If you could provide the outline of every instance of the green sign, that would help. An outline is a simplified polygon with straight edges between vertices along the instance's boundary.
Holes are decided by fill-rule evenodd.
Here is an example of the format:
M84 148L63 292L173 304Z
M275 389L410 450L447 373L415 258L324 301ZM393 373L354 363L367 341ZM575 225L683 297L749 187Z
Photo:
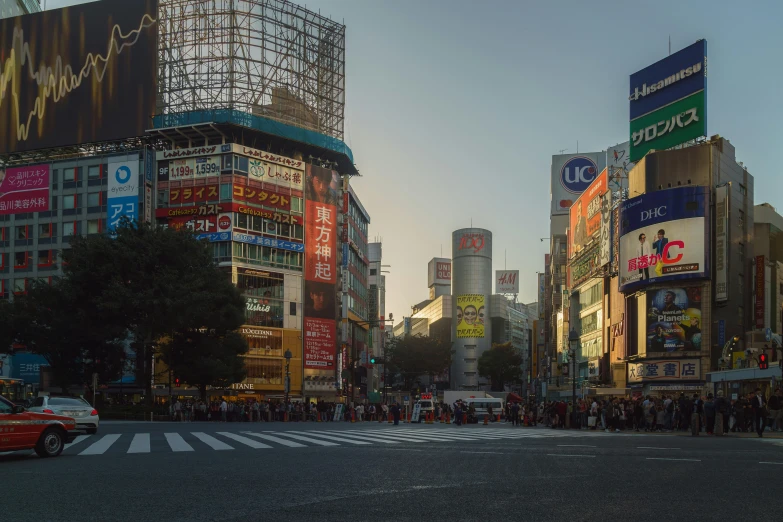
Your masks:
M630 147L629 162L637 162L652 149L663 150L706 135L706 115L704 90L696 93L634 120L630 122Z

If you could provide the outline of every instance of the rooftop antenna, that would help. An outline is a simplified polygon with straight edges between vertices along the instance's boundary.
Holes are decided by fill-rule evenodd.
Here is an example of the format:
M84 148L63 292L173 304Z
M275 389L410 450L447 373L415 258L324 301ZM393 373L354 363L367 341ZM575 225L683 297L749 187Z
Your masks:
M470 227L473 228L472 220L472 216L470 222Z

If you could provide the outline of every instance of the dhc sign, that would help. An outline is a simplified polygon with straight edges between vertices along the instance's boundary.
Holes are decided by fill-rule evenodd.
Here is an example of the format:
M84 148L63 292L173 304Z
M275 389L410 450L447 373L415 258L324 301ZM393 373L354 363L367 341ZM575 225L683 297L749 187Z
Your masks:
M563 187L568 191L575 194L580 194L589 187L589 186L595 179L598 172L598 168L594 161L587 157L583 156L575 156L567 161L562 167L560 176Z

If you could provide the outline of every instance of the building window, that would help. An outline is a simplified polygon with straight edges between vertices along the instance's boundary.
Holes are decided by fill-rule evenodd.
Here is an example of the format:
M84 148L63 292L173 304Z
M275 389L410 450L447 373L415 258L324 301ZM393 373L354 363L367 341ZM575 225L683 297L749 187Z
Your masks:
M92 166L88 166L88 179L100 179L101 175L101 172L100 165L96 165Z
M739 226L744 229L745 223L745 215L744 211L740 209L739 211L738 209L738 216Z
M27 279L23 278L18 279L14 279L13 288L13 292L16 294L24 294L27 290Z
M296 197L292 197L291 200L291 210L292 212L301 213L303 212L302 205L302 198Z
M739 184L739 188L740 194L745 195L747 195L747 189L745 185L741 184Z
M39 238L51 238L52 236L52 224L48 223L44 223L46 224L39 224Z
M78 181L78 176L76 167L69 168L63 169L63 182L73 182Z
M231 201L233 197L232 186L231 184L220 184L220 201Z
M63 222L63 236L66 237L72 236L77 234L77 222Z
M14 255L14 267L18 269L19 268L27 268L29 260L30 253L25 251L26 252L16 252Z
M4 253L0 253L0 270L5 269L6 267L6 254Z
M370 276L376 276L377 274L377 269L370 269Z
M16 226L16 239L19 240L23 240L30 239L29 234L29 229L28 225L24 225L20 226Z
M87 196L87 207L99 207L101 204L101 199L102 192L97 192L95 193L89 193Z
M63 196L63 210L70 210L78 208L77 201L77 197L76 193L71 195L67 195Z
M253 380L259 384L268 384L279 385L283 384L283 361L280 359L273 359L250 357L244 359L248 380Z
M53 262L52 257L53 259L52 250L38 250L38 266L51 266Z
M102 220L99 219L95 220L87 220L87 234L97 234L101 233L102 229Z

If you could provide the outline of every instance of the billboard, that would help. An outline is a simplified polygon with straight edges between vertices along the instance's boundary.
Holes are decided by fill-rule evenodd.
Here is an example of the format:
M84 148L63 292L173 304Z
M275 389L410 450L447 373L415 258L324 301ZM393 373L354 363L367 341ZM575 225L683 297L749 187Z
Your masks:
M707 45L705 40L701 40L631 75L629 100L631 148L629 158L631 162L636 162L652 149L666 149L706 134Z
M198 234L230 233L232 230L232 214L228 213L220 213L222 214L179 216L168 219L167 226L176 230L186 229Z
M591 240L596 233L600 232L601 225L602 195L607 191L607 171L605 168L576 200L569 210L570 218L570 243L569 247L570 257L582 251Z
M139 220L139 161L137 153L132 155L109 158L108 171L108 186L107 203L108 209L107 228L110 233L116 229L122 217L125 217L132 221Z
M496 272L495 281L496 293L501 294L519 294L519 270L497 270Z
M271 207L279 210L290 211L291 207L291 196L279 193L275 191L248 186L234 184L233 189L233 199L239 201L265 206Z
M626 291L655 282L709 277L708 218L709 207L708 188L691 186L674 188L648 193L622 202L620 213L619 268L619 283L621 291Z
M630 161L630 141L625 142L607 148L607 152L606 167L608 171L608 188L611 190L616 190L627 187L627 178L630 171L635 164Z
M92 3L0 20L0 68L3 72L3 80L0 84L0 128L8 131L0 134L0 154L94 142L100 142L142 136L152 123L156 100L157 26L158 0L125 0L121 2L105 0Z
M701 380L700 363L700 359L675 359L671 360L660 360L628 363L628 383L636 383L654 381L696 381Z
M557 155L552 155L551 176L551 215L567 215L571 206L575 200L596 178L606 166L606 152L601 152L589 153Z
M428 262L428 287L432 287L434 285L451 285L451 260L447 258L434 258Z
M338 201L336 191L330 187L337 174L322 167L307 165L307 188L305 210L305 299L304 322L304 364L306 368L325 369L335 369L334 360L336 352L336 299L337 277L336 257L338 212L336 205Z
M765 328L765 258L763 255L755 256L755 297L754 306L755 328L760 329Z
M485 316L489 316L485 312L485 296L480 294L467 294L457 296L456 301L456 307L457 323L456 328L457 338L484 338L484 326Z
M701 351L702 299L700 287L672 287L647 291L646 349L648 354L653 353L683 351Z
M601 196L601 218L599 240L599 249L600 247L599 260L600 266L608 265L611 259L611 235L613 194L610 189Z
M715 265L715 302L724 302L728 300L728 271L729 267L728 246L729 239L728 234L729 230L728 217L729 207L728 184L715 188L715 210L716 214L715 221L715 250L716 254Z
M50 165L44 164L23 167L11 168L4 171L0 169L0 215L5 215L44 211L49 210Z

